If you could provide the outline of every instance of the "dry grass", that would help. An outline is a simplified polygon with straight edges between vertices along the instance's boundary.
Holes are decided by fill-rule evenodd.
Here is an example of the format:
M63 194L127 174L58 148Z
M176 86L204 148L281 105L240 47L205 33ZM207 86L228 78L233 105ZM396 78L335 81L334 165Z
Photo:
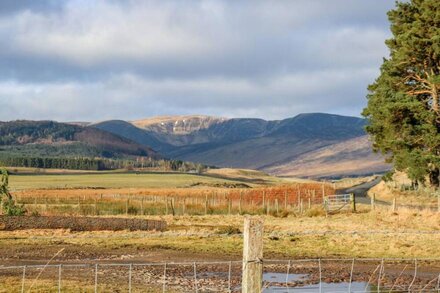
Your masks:
M436 207L438 203L438 194L434 191L428 188L420 188L417 191L413 190L405 190L404 186L405 187L409 187L411 183L407 176L402 173L396 173L393 177L393 182L381 182L373 188L369 190L368 194L371 198L374 195L377 199L390 202L392 202L395 197L398 204L407 205L420 205Z
M440 215L436 213L401 210L396 213L385 211L363 212L355 214L345 213L327 217L318 214L278 218L265 215L265 257L287 257L291 258L314 257L409 257L425 258L440 257L440 247L439 234L424 233L420 234L407 232L421 231L435 233L440 232ZM4 254L13 251L14 255L25 257L33 251L42 255L47 247L49 252L61 248L66 248L64 258L73 258L79 249L84 257L96 257L97 253L101 258L119 258L129 254L133 257L149 255L155 252L166 251L175 251L182 255L191 254L208 255L222 259L230 257L239 258L242 247L241 235L235 233L224 233L230 235L219 235L219 231L235 231L242 228L243 216L158 216L149 218L166 219L169 225L169 232L81 232L75 233L64 230L49 231L39 230L1 232L0 247Z
M378 177L376 176L367 176L363 177L345 178L344 178L334 181L334 187L337 189L344 189L352 187L358 185L368 182L372 181Z
M197 185L190 188L106 188L94 186L96 177L88 175L81 178L73 178L86 189L74 188L45 189L41 188L33 189L24 189L13 192L18 204L25 204L26 209L31 213L36 213L46 215L114 215L123 214L140 215L193 214L197 215L204 214L220 214L249 213L253 214L266 213L282 213L286 214L300 209L300 205L305 209L311 204L322 204L323 193L332 195L334 191L330 185L319 183L299 183L250 188L224 188L225 183L220 184L219 187L209 187ZM41 183L41 185L27 182L31 186L50 186L52 182ZM61 180L66 176L54 176ZM41 178L45 179L52 176L44 176ZM80 175L72 175L68 177L77 177ZM15 176L15 180L23 176ZM101 185L107 185L104 181ZM122 183L119 181L112 184Z
M222 168L220 169L211 169L206 172L206 174L220 176L226 178L232 179L247 180L264 182L269 183L286 183L290 181L277 177L271 176L263 172L254 170L242 169Z

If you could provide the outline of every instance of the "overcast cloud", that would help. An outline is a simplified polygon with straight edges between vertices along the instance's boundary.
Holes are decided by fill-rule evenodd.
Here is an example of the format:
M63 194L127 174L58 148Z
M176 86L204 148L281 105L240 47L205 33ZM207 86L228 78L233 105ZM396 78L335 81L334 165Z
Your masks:
M217 1L115 1L72 0L68 1L26 1L2 0L0 7L0 120L27 119L51 119L63 121L93 121L117 118L127 120L159 115L190 114L203 114L230 117L259 117L269 119L281 119L305 112L326 112L358 116L366 102L366 87L376 78L383 57L388 55L384 42L390 35L386 12L394 6L394 0L363 0Z

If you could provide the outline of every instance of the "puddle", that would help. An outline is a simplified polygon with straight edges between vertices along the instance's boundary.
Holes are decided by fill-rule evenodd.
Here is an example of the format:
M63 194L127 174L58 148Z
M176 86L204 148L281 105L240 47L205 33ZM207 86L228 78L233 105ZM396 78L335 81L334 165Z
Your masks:
M263 278L264 281L271 282L275 282L279 283L286 282L286 273L264 273ZM297 281L301 281L307 279L308 274L289 274L287 280L289 282Z
M322 283L320 291L320 285L318 284L307 285L299 287L285 288L287 287L274 286L264 289L263 293L299 293L322 292L322 293L329 292L336 293L340 292L346 293L350 291L353 292L369 292L371 288L364 282L353 282L350 289L349 283ZM286 274L280 273L264 273L263 280L267 282L280 283L286 282ZM307 274L289 274L287 282L301 281L307 279Z

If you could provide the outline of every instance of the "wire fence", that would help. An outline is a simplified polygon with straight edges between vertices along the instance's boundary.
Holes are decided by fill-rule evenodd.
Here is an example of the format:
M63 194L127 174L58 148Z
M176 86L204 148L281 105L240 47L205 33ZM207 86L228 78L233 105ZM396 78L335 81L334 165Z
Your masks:
M361 205L363 209L370 207L371 210L380 209L388 209L394 212L403 209L421 211L440 212L440 195L436 203L416 204L402 203L395 199L390 202L367 197L354 197L350 194L325 195L314 190L304 190L300 192L282 192L278 190L271 193L243 191L218 194L214 193L205 194L173 196L141 195L137 196L118 194L106 194L85 196L25 196L21 195L16 197L17 204L22 205L28 210L29 214L42 215L80 215L85 216L118 215L134 216L139 215L213 215L264 214L277 216L290 213L301 214L314 209L323 207L328 214L338 213L343 210L355 210L357 205Z
M21 194L15 198L18 205L22 205L31 213L37 214L76 215L192 215L232 214L268 214L279 213L283 211L300 213L311 208L316 205L322 205L325 188L317 190L313 189L269 189L260 191L246 190L237 191L233 190L221 193L204 193L185 195L143 195L109 194L74 196L69 195L57 196L34 196ZM333 191L329 189L327 193Z
M219 262L139 263L107 263L61 264L11 266L0 266L0 292L159 292L241 292L242 261L224 261ZM440 292L440 259L303 259L299 260L263 260L263 292L406 292Z

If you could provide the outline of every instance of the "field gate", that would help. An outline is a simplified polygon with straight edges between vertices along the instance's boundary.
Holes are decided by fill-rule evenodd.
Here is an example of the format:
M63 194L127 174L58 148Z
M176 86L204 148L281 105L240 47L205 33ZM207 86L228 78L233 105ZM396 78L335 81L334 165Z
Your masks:
M356 206L355 197L353 193L349 193L351 194L342 194L325 196L324 199L324 208L327 214L333 214L338 212L342 210L346 210L351 209L353 212L356 211Z

